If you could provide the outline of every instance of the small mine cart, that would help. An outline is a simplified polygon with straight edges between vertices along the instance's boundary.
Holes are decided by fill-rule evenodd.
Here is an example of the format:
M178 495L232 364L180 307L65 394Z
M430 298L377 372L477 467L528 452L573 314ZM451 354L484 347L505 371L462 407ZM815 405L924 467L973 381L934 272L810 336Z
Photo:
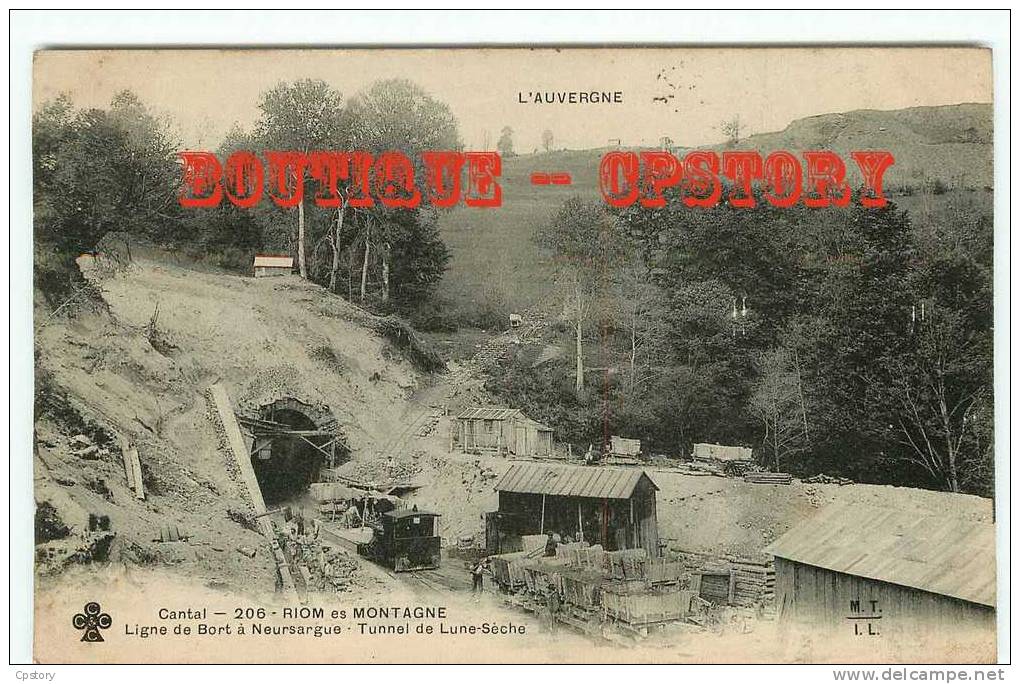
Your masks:
M383 514L377 524L373 525L375 532L371 543L363 551L364 555L398 572L438 568L441 560L441 538L436 535L436 521L440 514L414 510L394 510Z

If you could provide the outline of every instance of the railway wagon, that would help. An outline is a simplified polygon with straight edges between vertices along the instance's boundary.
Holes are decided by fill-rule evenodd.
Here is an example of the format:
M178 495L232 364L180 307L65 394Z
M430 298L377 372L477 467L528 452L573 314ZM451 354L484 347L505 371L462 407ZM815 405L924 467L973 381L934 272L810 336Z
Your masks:
M358 549L365 556L397 572L431 569L439 568L441 560L441 538L436 533L439 514L411 509L390 511L382 515L377 523L373 524L374 534L371 542Z
M635 626L642 626L658 623L680 621L691 613L694 592L670 587L655 589L635 584L609 583L602 587L601 601L606 617Z
M525 566L532 559L525 551L512 553L490 556L491 567L494 581L503 591L511 593L526 587Z

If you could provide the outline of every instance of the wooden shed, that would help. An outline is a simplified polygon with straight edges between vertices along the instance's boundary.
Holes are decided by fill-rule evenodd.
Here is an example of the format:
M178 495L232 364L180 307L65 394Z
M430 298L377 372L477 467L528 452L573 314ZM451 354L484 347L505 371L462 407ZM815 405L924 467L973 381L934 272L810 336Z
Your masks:
M293 271L293 257L289 256L273 255L255 255L253 265L253 276L257 278L262 277L291 274Z
M924 514L861 504L834 504L797 526L765 549L775 556L777 616L783 621L801 623L815 630L830 630L854 638L883 635L887 641L898 635L913 641L928 634L933 638L981 634L994 638L996 587L995 526L947 515Z
M503 453L521 456L547 456L553 453L553 429L527 417L518 409L487 407L467 408L456 416L456 440L461 452L490 452Z
M486 523L487 550L490 554L516 551L521 536L553 533L579 541L600 544L608 551L643 547L652 558L659 555L656 507L656 492L659 488L642 469L598 466L570 466L539 463L514 463L495 486L499 499L499 510L487 514Z

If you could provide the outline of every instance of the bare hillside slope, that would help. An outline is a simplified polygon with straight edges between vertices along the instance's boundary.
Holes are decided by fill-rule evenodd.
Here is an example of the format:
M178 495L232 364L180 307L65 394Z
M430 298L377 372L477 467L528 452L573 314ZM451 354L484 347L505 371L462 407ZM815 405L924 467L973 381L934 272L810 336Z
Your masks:
M108 310L70 318L37 316L37 418L36 499L52 506L55 537L63 524L71 529L71 537L56 538L41 553L52 553L52 568L67 564L60 547L71 554L91 514L109 516L116 538L109 557L135 563L187 564L188 574L231 585L273 587L275 568L261 537L251 529L238 485L230 479L205 397L209 384L222 381L239 411L251 413L282 398L298 400L333 418L356 458L377 448L405 409L405 400L424 378L397 347L372 329L380 320L296 277L256 279L197 271L138 258L126 268L111 268L107 261L83 257L78 261L86 277L100 288ZM120 448L122 439L138 447L146 500L137 500L127 486ZM153 543L167 524L177 525L190 538L187 545Z

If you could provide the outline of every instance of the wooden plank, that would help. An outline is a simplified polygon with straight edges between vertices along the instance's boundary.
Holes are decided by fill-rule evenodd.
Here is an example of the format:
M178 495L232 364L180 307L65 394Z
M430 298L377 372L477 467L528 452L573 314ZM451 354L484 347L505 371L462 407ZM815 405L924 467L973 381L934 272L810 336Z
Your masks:
M128 454L132 475L133 488L137 499L141 500L145 499L144 487L142 479L142 475L138 451L135 447L128 448Z
M290 568L282 549L276 539L272 537L273 531L273 524L270 518L263 518L268 522L264 527L264 531L268 528L272 548L274 557L281 580L283 593L285 597L292 599L297 597L297 593L296 588Z
M243 484L257 514L265 513L266 509L262 493L253 469L235 413L225 387L218 382L210 388L211 397L220 423L224 431L228 449L233 457ZM267 519L262 517L263 530L271 539L273 535L270 521L266 526Z
M129 444L126 440L121 440L121 453L128 487L133 490L135 489L134 480L134 472L132 464L132 460L129 454L131 448Z

